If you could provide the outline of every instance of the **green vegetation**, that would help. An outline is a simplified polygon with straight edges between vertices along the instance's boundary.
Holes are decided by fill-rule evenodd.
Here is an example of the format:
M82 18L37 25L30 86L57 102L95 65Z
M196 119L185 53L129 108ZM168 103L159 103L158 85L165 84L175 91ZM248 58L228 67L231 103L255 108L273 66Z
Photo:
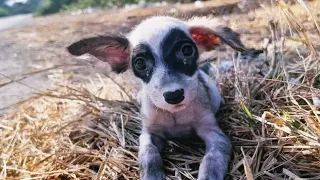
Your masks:
M15 3L12 7L8 8L10 9L10 14L20 14L33 13L41 2L41 0L28 0L25 4L23 3Z
M42 1L40 0L29 0L25 3L16 3L11 6L9 6L5 3L7 2L2 0L0 2L0 17L12 15L21 14L33 13L36 9L40 3Z
M0 7L0 17L8 16L9 14L9 12L3 8Z
M83 9L89 7L100 7L102 8L116 6L120 7L126 4L129 4L138 3L142 0L43 0L41 4L37 10L35 14L38 15L46 15L55 13L59 12L63 10L70 10ZM165 1L172 2L191 2L196 0L167 0ZM160 0L143 0L146 2L158 2L162 0Z
M60 11L67 6L76 1L74 0L43 0L39 7L37 9L35 13L35 15L46 15L56 13Z
M75 0L77 1L73 3L66 8L73 10L76 9L83 9L89 7L103 7L118 6L122 6L125 4L139 3L139 0Z
M116 6L120 7L126 4L138 3L142 0L29 0L25 3L15 3L14 5L10 6L7 5L5 0L0 0L0 17L5 16L18 14L33 13L38 16L47 15L59 12L65 10L70 10L83 9L89 7L100 7L102 8ZM165 0L171 2L191 2L196 0ZM143 0L146 2L154 2L161 1L163 0Z

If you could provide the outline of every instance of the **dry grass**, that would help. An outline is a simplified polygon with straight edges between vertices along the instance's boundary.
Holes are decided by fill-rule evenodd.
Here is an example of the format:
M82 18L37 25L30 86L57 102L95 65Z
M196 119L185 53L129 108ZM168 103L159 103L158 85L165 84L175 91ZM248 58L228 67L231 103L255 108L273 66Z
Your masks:
M269 37L269 44L265 44L265 62L262 75L254 71L249 71L246 67L256 66L243 66L237 58L233 59L235 69L227 73L219 74L217 81L226 100L226 104L222 109L218 117L225 132L231 138L233 146L232 159L227 179L320 179L320 116L319 105L312 100L319 94L319 56L320 34L319 29L320 3L316 2L306 5L303 1L297 0L297 4L292 7L281 1L274 2L276 7L262 9L254 13L255 20L233 24L236 28L245 23L250 26L252 31L264 31L254 40L262 44L263 38ZM21 104L18 110L7 115L0 120L0 178L7 179L138 179L137 155L140 120L137 106L131 95L123 92L123 88L119 87L109 79L107 84L101 77L97 75L97 81L92 80L90 84L62 86L48 92L35 95ZM169 179L195 179L198 167L204 152L203 144L169 142L164 154L164 162ZM227 56L234 53L229 51L222 55ZM246 37L250 37L250 32L243 32ZM260 27L253 30L252 26ZM231 22L236 17L231 16ZM245 38L244 42L251 43Z

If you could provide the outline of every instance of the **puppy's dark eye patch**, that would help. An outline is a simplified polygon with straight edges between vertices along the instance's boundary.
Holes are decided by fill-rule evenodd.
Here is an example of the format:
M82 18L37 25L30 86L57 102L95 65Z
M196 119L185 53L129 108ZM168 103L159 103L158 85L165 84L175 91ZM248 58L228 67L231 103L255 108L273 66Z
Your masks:
M197 49L196 45L192 39L184 32L182 30L176 29L172 29L164 40L161 45L162 49L162 53L164 61L169 69L173 72L177 72L186 74L187 75L192 76L195 72L197 69L197 61L199 57L198 49Z
M154 55L149 46L145 44L140 44L135 48L133 49L132 56L132 65L133 71L135 75L136 76L141 79L146 83L148 83L150 80L153 74L153 70L155 65L155 60Z

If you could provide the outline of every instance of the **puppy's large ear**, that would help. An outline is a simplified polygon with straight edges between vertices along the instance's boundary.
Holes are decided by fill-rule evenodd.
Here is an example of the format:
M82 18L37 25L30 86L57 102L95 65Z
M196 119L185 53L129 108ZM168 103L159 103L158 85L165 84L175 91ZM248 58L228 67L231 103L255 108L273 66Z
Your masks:
M118 36L100 36L81 40L70 45L67 49L70 54L78 56L88 53L105 62L109 63L113 71L119 73L123 72L128 69L130 58L130 53L129 42L126 37Z
M201 26L194 26L190 27L190 32L192 37L198 46L206 51L209 51L214 49L223 42L227 44L232 47L232 48L241 52L246 50L245 46L242 43L240 39L240 34L227 27L219 27L214 30Z

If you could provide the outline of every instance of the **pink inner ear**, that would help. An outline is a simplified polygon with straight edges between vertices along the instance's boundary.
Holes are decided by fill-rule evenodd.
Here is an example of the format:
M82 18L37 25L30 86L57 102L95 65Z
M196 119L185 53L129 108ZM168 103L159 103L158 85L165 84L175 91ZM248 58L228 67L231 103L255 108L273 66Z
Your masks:
M108 62L113 69L113 67L122 66L129 63L130 56L130 52L129 48L123 49L123 47L107 46L107 45L105 46L101 46L94 49L91 53L95 56L101 60L105 62Z
M90 53L95 56L99 59L105 62L109 63L113 70L117 71L122 69L128 67L130 58L130 49L128 48L124 49L123 47L119 47L113 46L103 45L105 46L100 46L91 51Z
M220 45L221 41L219 37L218 37L209 29L202 27L191 27L190 30L191 35L194 40L195 41L197 45L205 47L208 50L213 49L218 45Z

